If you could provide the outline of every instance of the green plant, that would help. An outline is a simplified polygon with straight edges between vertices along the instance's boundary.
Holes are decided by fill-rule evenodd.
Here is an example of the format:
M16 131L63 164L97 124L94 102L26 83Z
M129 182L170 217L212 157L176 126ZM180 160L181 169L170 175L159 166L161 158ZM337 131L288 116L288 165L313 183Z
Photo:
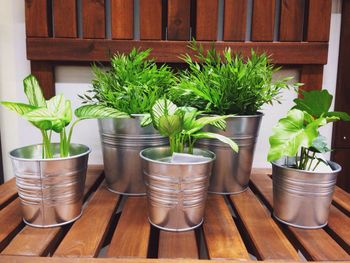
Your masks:
M323 158L319 157L317 153L324 153L330 151L327 145L326 138L321 135L319 131L320 127L332 122L340 120L350 121L350 116L344 112L330 112L329 110L332 102L333 96L329 94L327 90L303 92L303 98L294 99L295 105L287 114L287 116L279 120L278 124L273 129L273 134L269 137L270 147L268 155L268 161L274 161L279 159L284 156L295 157L295 168L305 170L315 170L320 162L324 162Z
M93 64L92 70L94 74L94 78L92 82L93 88L85 94L79 97L83 99L83 103L96 104L111 107L127 114L140 114L148 112L157 99L162 98L167 93L169 88L173 85L174 81L173 73L168 66L164 65L158 67L153 60L148 60L151 49L143 51L138 50L134 48L128 55L117 53L111 60L111 67L108 71Z
M225 136L213 133L201 131L204 126L210 124L222 129L226 128L226 123L224 119L230 116L209 116L198 118L201 113L203 113L192 107L178 107L168 99L159 99L153 106L149 115L146 115L142 122L142 127L152 123L155 129L157 129L161 135L169 137L170 146L171 152L177 152L181 153L185 152L187 146L188 153L193 153L193 147L196 140L204 138L212 138L217 139L229 145L233 150L237 152L238 148L237 144Z
M282 89L288 88L287 82L291 79L290 77L273 81L272 74L279 70L269 63L269 57L265 54L258 55L252 49L250 58L244 61L243 57L237 54L233 55L230 48L225 49L222 56L213 47L205 53L202 46L194 41L188 46L197 53L195 56L200 62L193 61L189 54L187 54L181 57L187 64L189 68L180 74L178 80L178 84L171 89L170 94L170 98L177 104L181 106L190 106L195 107L207 113L211 113L220 115L231 114L237 114L244 115L255 114L266 103L272 104L273 101L279 101L280 97L280 93Z
M72 115L71 102L62 95L57 95L46 101L37 80L34 76L30 75L23 80L24 90L28 100L28 104L22 103L4 101L0 103L26 119L41 131L43 146L42 158L54 158L51 145L52 132L59 133L60 137L60 156L65 157L69 155L69 147L74 126L81 120L90 118L129 117L124 113L120 112L112 108L98 105L85 105L75 110L75 114L78 118L73 123L67 132L66 128L72 120Z

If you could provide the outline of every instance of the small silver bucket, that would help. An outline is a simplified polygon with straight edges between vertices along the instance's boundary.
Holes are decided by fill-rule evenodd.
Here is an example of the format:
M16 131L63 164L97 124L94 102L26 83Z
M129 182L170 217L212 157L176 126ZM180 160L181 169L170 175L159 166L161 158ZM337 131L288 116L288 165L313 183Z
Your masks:
M146 127L141 127L140 123L144 115L135 115L131 118L111 119L99 119L98 121L103 153L104 166L104 170L107 183L108 189L113 192L126 195L145 195L146 191L142 174L141 161L139 157L140 151L148 147L168 145L168 139L160 135L151 125Z
M294 227L309 229L323 228L327 224L330 207L336 182L337 176L341 169L339 165L333 162L328 162L333 170L332 172L321 173L290 168L287 167L294 163L295 158L283 158L272 163L273 172L273 199L274 217L281 222Z
M206 131L217 133L233 139L238 144L239 148L238 153L233 152L231 148L228 145L213 139L200 139L196 145L201 148L205 148L214 152L217 158L214 164L213 171L210 181L209 192L219 194L236 194L245 191L248 187L253 160L256 140L258 135L261 121L264 114L260 113L256 115L238 116L231 117L226 119L227 127L225 131L220 130L212 126L208 125L203 129Z
M59 158L59 144L55 143L52 146L55 158L51 159L42 159L42 145L32 145L16 149L10 152L10 156L16 178L16 183L21 204L23 219L26 224L36 227L52 227L67 224L79 218L82 213L82 207L84 190L88 158L90 151L89 147L79 144L70 144L70 157Z
M203 221L204 212L210 175L212 170L212 165L215 158L215 154L207 150L194 149L194 154L211 158L210 160L193 163L170 163L167 157L172 156L168 147L158 147L156 148L150 148L143 150L140 154L143 161L143 169L147 191L149 221L153 225L163 230L172 231L185 231L193 229L201 225Z

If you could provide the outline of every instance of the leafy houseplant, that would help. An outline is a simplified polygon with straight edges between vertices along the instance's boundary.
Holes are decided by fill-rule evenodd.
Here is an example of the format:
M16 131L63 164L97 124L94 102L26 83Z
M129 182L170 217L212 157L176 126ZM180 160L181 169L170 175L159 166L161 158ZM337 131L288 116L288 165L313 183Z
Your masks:
M272 162L273 170L274 204L274 214L276 218L284 223L304 228L319 228L327 224L328 215L337 175L341 168L338 164L325 160L320 154L330 151L327 145L326 140L319 132L319 128L329 123L341 120L350 121L350 116L344 112L335 112L329 111L333 98L326 89L321 91L316 90L308 92L303 92L303 98L294 99L295 105L287 114L287 116L279 120L278 124L273 128L273 132L269 139L270 143L270 149L268 155L268 160Z
M159 228L171 231L183 231L195 228L202 223L209 179L215 154L207 150L201 150L193 147L196 140L202 138L214 138L228 145L231 150L238 151L238 145L227 137L218 134L201 131L204 126L210 124L222 129L227 125L224 119L230 116L211 116L199 117L201 112L194 108L190 107L178 107L173 103L166 99L159 99L154 105L149 115L144 118L142 122L144 126L151 124L158 130L160 134L169 137L170 147L155 147L144 149L140 154L143 161L143 168L146 184L149 212L149 219L152 224Z

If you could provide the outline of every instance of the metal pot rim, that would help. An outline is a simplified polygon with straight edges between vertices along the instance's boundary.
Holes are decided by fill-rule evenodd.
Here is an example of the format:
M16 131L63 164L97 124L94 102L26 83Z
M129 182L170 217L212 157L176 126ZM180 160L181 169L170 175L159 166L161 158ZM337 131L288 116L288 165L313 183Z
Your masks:
M43 144L35 144L24 146L11 150L8 154L11 159L22 161L40 161L38 162L49 161L47 162L55 161L68 160L81 157L82 156L89 154L91 152L91 148L83 144L73 143L69 144L72 145L82 146L86 148L86 151L82 153L75 155L66 157L52 158L45 159L41 158L25 158L17 157L13 156L13 153L18 150L23 149L21 148L32 147L40 146ZM52 145L57 145L60 143L52 143Z

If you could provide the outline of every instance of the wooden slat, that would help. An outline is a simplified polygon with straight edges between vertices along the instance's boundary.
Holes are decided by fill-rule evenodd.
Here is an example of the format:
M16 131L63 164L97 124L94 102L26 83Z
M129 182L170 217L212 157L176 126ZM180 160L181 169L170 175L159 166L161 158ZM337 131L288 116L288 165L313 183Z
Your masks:
M117 52L130 52L133 47L145 49L152 48L151 56L156 58L157 62L182 62L178 54L191 53L187 41L128 41L122 40L116 41L112 40L52 39L37 39L31 38L27 40L27 55L29 60L36 60L69 61L77 62L82 61L110 61L110 54ZM214 45L221 53L226 47L230 47L233 52L241 52L243 56L250 56L252 48L261 52L265 51L268 54L272 54L272 61L277 64L325 64L327 61L327 55L328 43L312 43L280 42L262 43L258 42L218 42ZM199 42L206 49L211 47L212 42Z
M208 253L210 259L249 259L249 255L238 230L234 222L231 214L225 202L224 197L216 195L209 195L206 206L205 215L205 221L203 225L204 235Z
M31 72L38 80L41 87L43 91L43 93L46 99L48 99L54 96L55 96L55 83L54 66L53 64L49 62L35 61L31 61Z
M304 90L308 91L313 90L318 90L322 89L323 75L323 65L303 65L301 69L300 76L300 82L305 84L301 86L299 90Z
M333 199L334 202L341 207L346 211L350 213L350 194L341 189L342 188L336 187L335 190L334 194Z
M25 15L26 33L27 37L49 37L48 16L47 10L48 10L47 4L47 0L26 0L25 3Z
M258 257L259 259L266 260L270 259L299 260L299 256L294 248L271 217L270 213L266 210L254 195L250 189L249 189L243 193L236 195L231 195L230 198L249 236L252 241Z
M122 213L108 249L107 254L108 257L127 257L146 258L147 256L149 239L150 235L150 225L148 221L147 214L147 201L146 197L129 197L126 202L123 208Z
M331 230L336 236L342 240L344 244L342 246L350 255L350 217L341 212L340 210L333 206L331 206L327 228Z
M77 11L76 0L53 0L53 12L54 20L53 18L54 36L57 37L66 37L73 38L77 37L77 15L76 17Z
M158 258L187 258L198 259L199 257L197 245L196 238L194 230L190 231L182 232L177 233L164 231L160 231L159 241Z
M0 209L1 209L12 200L15 198L16 198L17 194L16 182L15 178L13 178L1 185L0 186Z
M327 42L329 39L330 24L331 14L332 0L309 0L308 13L307 24L306 41L323 41Z
M168 35L167 39L172 40L190 40L190 8L191 0L168 0L168 22L167 29Z
M218 15L218 0L200 0L196 2L196 40L201 40L205 41L216 40L217 38Z
M134 0L111 0L111 30L113 39L133 39L134 33Z
M247 0L225 0L224 5L224 22L223 41L244 41L246 34L246 26L247 4Z
M20 233L18 233L7 247L3 250L1 254L31 256L39 256L46 255L55 245L60 238L64 231L64 227L48 228L38 228L27 226L25 226ZM85 198L87 198L96 185L100 183L102 176L103 166L90 166L87 172L84 193Z
M105 26L105 0L82 0L82 12L83 34L83 38L94 39L105 38L106 31Z
M162 39L162 30L163 26L162 19L162 0L139 0L140 25L140 40L158 40Z
M275 11L275 0L253 0L252 27L252 41L272 41L274 37L274 33Z
M280 26L279 41L301 41L303 37L303 31L304 9L304 4L305 0L281 0L281 11Z

